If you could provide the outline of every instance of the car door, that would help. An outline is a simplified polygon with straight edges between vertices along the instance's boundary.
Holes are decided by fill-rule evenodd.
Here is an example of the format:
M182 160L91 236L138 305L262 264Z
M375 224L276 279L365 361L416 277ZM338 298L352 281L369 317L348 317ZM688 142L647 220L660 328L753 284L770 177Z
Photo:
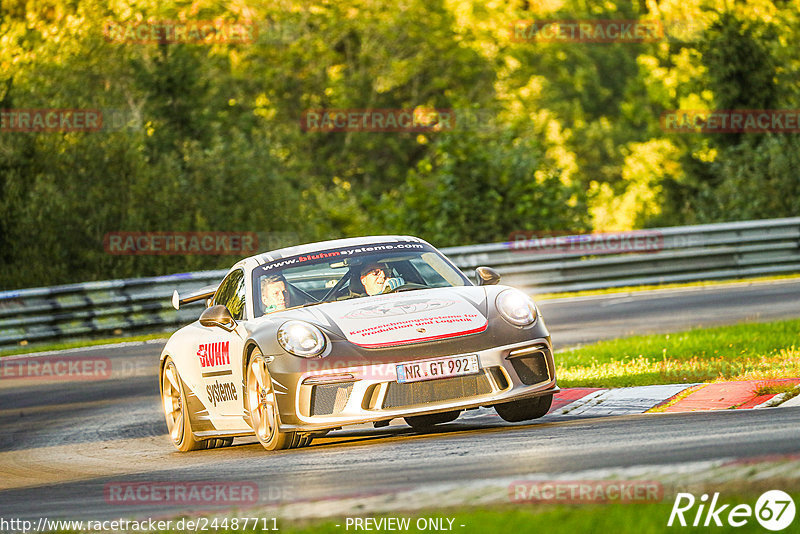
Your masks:
M221 304L226 306L237 323L236 329L229 331L217 326L201 327L202 332L197 347L197 355L201 368L201 375L209 411L216 415L241 417L243 413L243 385L241 359L246 332L241 322L245 317L245 279L243 269L237 268L229 273L218 288L213 298L212 305Z

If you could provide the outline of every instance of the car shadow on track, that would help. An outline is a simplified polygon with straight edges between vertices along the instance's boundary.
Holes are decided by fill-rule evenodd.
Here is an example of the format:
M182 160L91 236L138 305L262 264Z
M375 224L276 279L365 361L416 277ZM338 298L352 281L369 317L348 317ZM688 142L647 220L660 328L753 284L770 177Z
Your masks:
M298 449L271 452L270 454L289 454L316 450L394 442L403 440L432 439L461 436L466 437L488 433L502 433L524 431L538 428L543 430L567 425L582 424L589 421L612 420L623 418L640 418L666 414L581 415L550 414L538 419L515 423L505 422L498 417L488 416L475 417L437 425L426 430L417 430L399 422L387 427L373 428L365 426L334 431L323 437L315 438L308 446ZM254 452L259 453L264 451L254 436L237 438L232 446L212 451L199 451L199 454L225 454L225 451ZM164 435L165 444L168 440L168 436ZM667 414L677 416L682 414Z

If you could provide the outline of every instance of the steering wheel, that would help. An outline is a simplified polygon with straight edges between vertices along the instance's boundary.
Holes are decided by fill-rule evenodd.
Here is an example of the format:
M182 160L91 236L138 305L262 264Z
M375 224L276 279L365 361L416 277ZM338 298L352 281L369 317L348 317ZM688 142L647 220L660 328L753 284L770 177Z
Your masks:
M407 290L422 289L429 289L429 286L415 283L408 282L401 285L393 289L384 292L381 294L385 294Z

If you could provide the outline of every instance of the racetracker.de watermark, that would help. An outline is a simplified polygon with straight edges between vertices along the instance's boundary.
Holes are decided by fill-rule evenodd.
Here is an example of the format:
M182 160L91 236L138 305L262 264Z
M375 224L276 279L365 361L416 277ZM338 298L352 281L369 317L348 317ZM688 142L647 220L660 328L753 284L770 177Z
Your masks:
M82 109L75 108L22 108L18 109L0 109L0 133L13 132L107 132L125 130L142 130L142 120L141 115L128 109L116 108Z
M112 368L110 359L103 357L92 357L80 356L76 357L62 356L27 356L25 357L8 357L0 359L0 380L23 379L62 380L105 380L111 378Z
M103 129L103 113L100 109L56 108L29 108L25 109L0 109L0 132L95 132Z
M565 253L588 254L613 254L633 252L640 253L649 253L661 251L664 247L664 235L659 231L642 230L638 231L568 235L564 232L557 232L514 231L510 236L510 240L506 245L514 252L537 254L552 254Z
M496 112L489 109L467 108L440 109L418 107L405 109L327 109L307 110L302 114L300 122L301 129L308 132L399 132L424 133L478 131L491 131L497 129L498 118Z
M197 481L195 482L117 482L107 483L104 487L104 494L105 502L112 505L141 505L146 504L177 505L216 506L228 506L251 505L259 503L259 486L254 482L237 482Z
M324 360L305 359L300 365L302 372L306 374L303 385L316 385L330 383L340 380L365 380L392 381L397 380L397 364L378 364L368 365L362 360L328 362Z
M164 519L145 518L133 519L113 519L94 520L50 519L42 516L37 521L25 519L0 517L0 532L26 534L33 532L79 532L85 534L98 534L112 532L140 532L144 533L165 532L232 532L253 530L254 531L280 531L276 517L209 517L201 516L196 518Z
M649 502L661 502L664 497L664 488L659 481L626 480L587 480L569 481L551 480L549 481L515 481L509 485L509 499L515 503L531 502L582 504L622 502L626 503Z
M511 24L511 41L516 42L551 42L594 43L633 43L656 42L664 39L664 30L662 25L659 21L651 20L590 20L547 20L543 21L527 20L518 20Z
M800 133L800 109L786 109L784 110L673 110L663 112L660 117L661 129L669 133Z
M452 131L455 127L456 118L453 110L449 109L417 108L409 109L321 109L304 111L300 120L301 130L312 132L417 132Z
M168 20L132 21L123 22L108 20L103 27L103 34L106 40L111 43L152 44L191 44L206 45L228 43L234 44L238 43L249 44L254 42L258 35L258 25L252 22L213 20L178 21Z
M113 255L251 255L257 253L259 244L258 234L251 232L218 232L214 231L202 232L122 232L109 232L104 236L103 245L106 252Z

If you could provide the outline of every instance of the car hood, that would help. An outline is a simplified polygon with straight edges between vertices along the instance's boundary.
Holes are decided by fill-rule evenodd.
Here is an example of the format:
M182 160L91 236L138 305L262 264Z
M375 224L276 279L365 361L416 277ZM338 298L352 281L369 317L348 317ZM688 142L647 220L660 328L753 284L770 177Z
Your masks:
M377 348L446 339L481 332L487 328L488 322L486 314L486 292L482 287L466 286L454 288L435 288L344 300L280 313L282 316L305 320L340 334L353 344L366 348Z

